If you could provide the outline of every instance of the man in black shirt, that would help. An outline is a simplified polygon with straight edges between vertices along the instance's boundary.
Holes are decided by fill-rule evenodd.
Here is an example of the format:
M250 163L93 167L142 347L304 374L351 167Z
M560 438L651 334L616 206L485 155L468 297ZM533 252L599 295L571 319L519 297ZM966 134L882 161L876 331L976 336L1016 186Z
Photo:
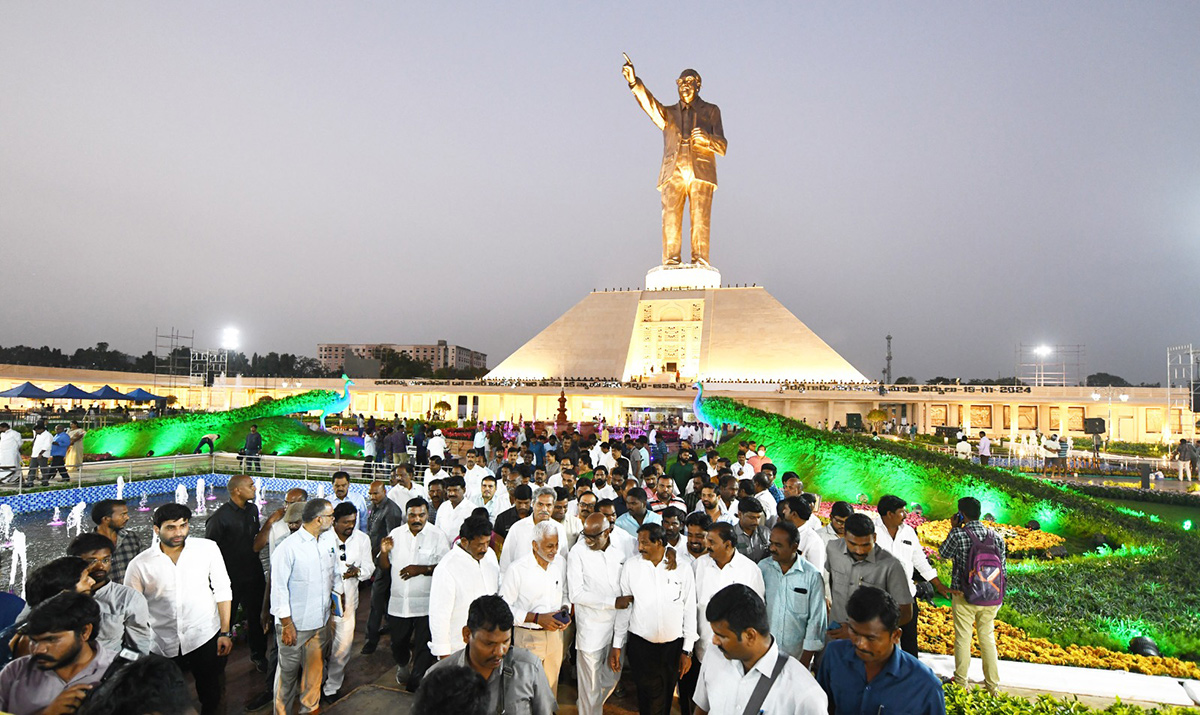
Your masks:
M251 659L260 672L266 672L266 640L261 621L265 584L263 567L258 554L254 549L254 542L259 530L259 512L254 502L256 486L248 475L234 475L228 482L229 501L220 507L207 519L205 537L217 543L231 581L232 592L231 615L236 613L240 604L247 620L248 639L251 651Z
M369 489L369 508L367 533L370 539L373 558L380 553L380 543L393 529L407 523L404 511L391 499L387 497L387 488L384 482L377 480L371 483ZM373 576L371 591L371 603L367 624L366 639L361 652L366 656L376 651L378 638L383 631L381 627L391 594L391 575L389 569L377 568Z
M495 539L499 548L503 547L503 542L512 526L519 520L529 516L532 512L532 490L528 484L520 484L513 491L514 506L497 515L493 528Z

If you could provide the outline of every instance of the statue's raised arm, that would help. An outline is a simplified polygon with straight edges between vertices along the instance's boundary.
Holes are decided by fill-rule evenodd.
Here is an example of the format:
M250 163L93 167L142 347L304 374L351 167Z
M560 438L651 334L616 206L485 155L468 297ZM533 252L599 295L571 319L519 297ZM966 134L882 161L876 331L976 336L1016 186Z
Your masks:
M634 67L627 54L623 54L625 61L622 67L622 73L639 104L663 132L664 150L658 185L662 196L663 244L663 265L678 265L681 261L681 231L685 203L690 203L691 259L692 264L709 265L709 229L712 196L717 184L715 155L725 155L726 145L719 107L700 99L699 94L701 79L699 73L690 69L682 71L677 81L680 102L666 107L653 96L636 75Z

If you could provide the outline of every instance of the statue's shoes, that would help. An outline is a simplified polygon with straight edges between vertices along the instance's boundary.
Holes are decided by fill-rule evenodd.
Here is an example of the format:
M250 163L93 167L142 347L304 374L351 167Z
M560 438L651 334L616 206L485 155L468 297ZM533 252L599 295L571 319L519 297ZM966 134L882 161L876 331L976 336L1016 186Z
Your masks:
M691 262L693 266L694 265L699 265L705 267L712 267L705 259L701 258L693 258Z

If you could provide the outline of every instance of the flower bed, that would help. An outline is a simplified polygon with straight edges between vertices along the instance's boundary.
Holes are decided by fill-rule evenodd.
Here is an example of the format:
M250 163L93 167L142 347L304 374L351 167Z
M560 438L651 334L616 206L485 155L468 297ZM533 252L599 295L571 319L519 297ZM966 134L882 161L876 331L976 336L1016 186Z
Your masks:
M991 694L984 688L965 690L949 683L944 688L946 711L947 715L972 715L993 714L1016 715L1088 715L1104 713L1115 715L1196 715L1199 711L1193 708L1165 706L1148 709L1118 702L1102 709L1085 706L1073 698L1060 699L1047 694L1041 694L1033 701L1008 693Z
M996 619L995 626L997 648L1000 659L1046 664L1129 671L1152 675L1196 679L1200 679L1200 665L1174 658L1156 658L1119 652L1100 647L1074 645L1062 646L1045 639L1029 637L1023 630ZM951 609L945 606L922 607L918 628L918 640L920 651L946 655L953 654L954 636ZM972 654L979 656L977 638L973 643Z
M983 520L983 524L1004 536L1008 557L1044 552L1050 548L1065 544L1064 538L1048 532ZM950 520L939 520L935 521L927 521L916 529L923 545L933 548L940 546L946 539L951 529Z

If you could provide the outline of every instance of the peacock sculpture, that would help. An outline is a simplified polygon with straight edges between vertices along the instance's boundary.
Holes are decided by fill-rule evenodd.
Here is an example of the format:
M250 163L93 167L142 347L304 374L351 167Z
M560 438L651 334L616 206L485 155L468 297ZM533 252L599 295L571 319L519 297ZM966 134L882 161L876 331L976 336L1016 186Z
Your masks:
M337 396L335 400L322 408L322 413L320 417L320 425L323 432L326 429L325 420L326 415L340 413L350 406L351 401L349 387L355 383L345 374L341 376L344 381L344 389L341 395Z
M720 433L719 421L715 420L706 412L703 400L703 386L702 382L698 381L693 384L697 390L697 393L693 402L693 411L697 418L710 426L716 433Z

